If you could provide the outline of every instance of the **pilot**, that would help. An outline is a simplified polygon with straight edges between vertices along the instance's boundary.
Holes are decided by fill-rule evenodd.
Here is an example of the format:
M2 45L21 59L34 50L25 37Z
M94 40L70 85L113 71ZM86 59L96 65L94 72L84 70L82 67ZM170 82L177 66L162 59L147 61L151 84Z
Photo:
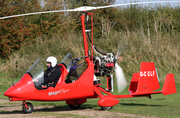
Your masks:
M61 74L60 68L58 67L57 63L57 59L55 57L51 56L46 59L47 65L47 70L45 71L44 78L44 83L42 84L48 85L48 84L53 86L54 85L56 84Z

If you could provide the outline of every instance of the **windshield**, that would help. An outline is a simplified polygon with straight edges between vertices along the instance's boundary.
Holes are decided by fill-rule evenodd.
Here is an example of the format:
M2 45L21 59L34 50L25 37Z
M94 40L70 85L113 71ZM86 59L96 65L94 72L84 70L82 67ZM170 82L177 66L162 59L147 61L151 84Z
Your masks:
M30 74L36 87L41 85L44 81L44 72L43 63L41 59L37 59L36 61L30 68L30 69L26 72Z
M70 53L69 52L63 60L62 60L60 64L64 64L66 66L68 73L72 64L72 54Z

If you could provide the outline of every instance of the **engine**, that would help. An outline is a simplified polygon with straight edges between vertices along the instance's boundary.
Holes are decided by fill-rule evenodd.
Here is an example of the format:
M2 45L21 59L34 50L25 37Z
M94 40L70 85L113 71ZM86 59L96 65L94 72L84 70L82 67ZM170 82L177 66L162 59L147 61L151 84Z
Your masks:
M94 59L94 63L95 67L94 65L95 75L98 76L102 76L107 75L111 73L113 73L113 69L115 65L116 60L115 57L114 53L108 53L105 55L100 56L102 57L98 56L94 56L93 61Z

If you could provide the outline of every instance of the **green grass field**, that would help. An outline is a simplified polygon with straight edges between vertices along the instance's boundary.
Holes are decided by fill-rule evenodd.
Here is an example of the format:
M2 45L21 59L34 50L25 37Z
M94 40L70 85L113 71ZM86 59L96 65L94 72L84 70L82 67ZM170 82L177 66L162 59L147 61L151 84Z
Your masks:
M180 105L180 99L179 101L180 95L179 96L180 85L178 84L176 84L177 93L165 96L162 94L160 94L152 95L152 98L150 99L147 97L137 97L133 98L119 99L121 101L117 105L112 108L114 109L108 110L114 112L119 112L123 113L140 115L145 116L167 117L180 117L180 111L179 113ZM68 107L64 101L56 102L47 102L31 101L34 106L55 106L51 109L47 108L36 111L34 112L38 112L45 113L46 115L45 111L55 111L65 109ZM0 81L0 99L9 99L2 94L12 85L12 81L10 79L7 81L6 81L1 78ZM88 99L87 102L82 105L80 109L94 109L99 110L100 108L97 103L99 99ZM128 91L128 85L127 88L121 93L119 94L129 94ZM118 94L116 90L112 93L114 94ZM161 82L160 84L161 88L163 85ZM1 106L3 103L0 104ZM116 89L116 88L117 87L113 88Z
M149 116L167 117L180 117L180 113L179 111L180 107L179 94L180 86L178 85L176 86L177 90L177 92L178 93L165 96L162 94L160 94L152 95L152 97L151 99L144 97L133 98L127 99L121 99L119 104L118 105L114 107L113 111L120 111L125 113L140 114L138 115Z

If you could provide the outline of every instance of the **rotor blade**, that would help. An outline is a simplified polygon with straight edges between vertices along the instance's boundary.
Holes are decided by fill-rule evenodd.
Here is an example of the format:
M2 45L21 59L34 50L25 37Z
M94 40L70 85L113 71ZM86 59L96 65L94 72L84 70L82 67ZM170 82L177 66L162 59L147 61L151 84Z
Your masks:
M96 7L96 9L108 8L112 7L123 6L131 5L144 4L157 3L175 3L180 2L180 1L155 1L153 2L141 2L131 3L117 4L113 5L105 6Z
M117 82L118 92L120 93L121 92L126 88L127 84L123 71L121 67L116 63L115 66L115 73Z
M73 9L65 10L60 10L50 11L38 12L30 13L15 15L10 16L0 17L0 19L4 19L16 17L23 16L31 15L40 14L48 13L63 12L68 12L83 11L88 11L98 9L108 8L122 6L132 5L141 4L157 3L175 3L180 2L180 1L155 1L153 2L144 2L130 3L120 4L105 6L93 7L89 6L85 6Z
M71 10L56 10L54 11L49 11L39 12L29 13L16 15L8 16L4 17L0 17L0 19L13 18L13 17L26 16L31 15L40 14L51 13L60 12L64 12L73 11Z

